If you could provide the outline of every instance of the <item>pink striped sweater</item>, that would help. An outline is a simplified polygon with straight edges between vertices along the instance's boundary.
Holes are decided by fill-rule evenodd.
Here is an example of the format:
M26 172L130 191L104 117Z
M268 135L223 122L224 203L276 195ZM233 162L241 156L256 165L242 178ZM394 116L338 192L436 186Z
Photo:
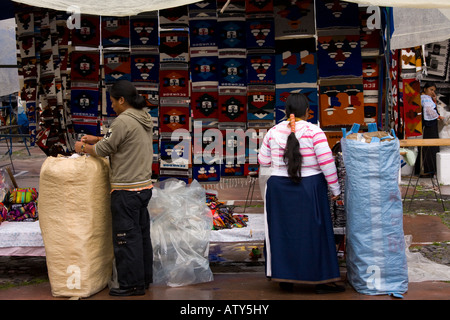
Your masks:
M324 133L318 126L302 120L296 122L295 133L300 145L300 151L302 155L302 161L301 176L305 177L323 173L333 195L339 195L341 191L338 181L337 172L333 156ZM261 166L272 166L272 175L281 176L288 176L287 169L283 159L284 150L286 146L287 138L291 131L287 121L283 121L269 130L265 136L258 155L258 160Z

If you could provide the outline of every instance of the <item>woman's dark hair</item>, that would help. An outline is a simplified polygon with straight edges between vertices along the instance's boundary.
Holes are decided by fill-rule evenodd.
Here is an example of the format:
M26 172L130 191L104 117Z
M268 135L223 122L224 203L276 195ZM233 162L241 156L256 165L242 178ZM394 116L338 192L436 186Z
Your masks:
M431 87L433 87L437 88L436 84L433 82L426 82L422 90L422 92L426 91L424 90Z
M290 178L293 182L298 183L301 181L301 171L302 157L300 151L300 147L298 139L296 137L294 132L291 132L287 139L286 147L284 152L283 159L287 167L288 174ZM309 102L305 95L298 93L293 93L288 96L285 105L286 117L287 115L288 119L291 114L298 118L303 118L306 114L309 107Z
M146 103L145 99L142 95L138 94L137 90L133 84L129 81L125 80L119 80L110 87L109 93L114 99L118 99L122 97L127 101L129 105L136 109L141 109L145 107Z

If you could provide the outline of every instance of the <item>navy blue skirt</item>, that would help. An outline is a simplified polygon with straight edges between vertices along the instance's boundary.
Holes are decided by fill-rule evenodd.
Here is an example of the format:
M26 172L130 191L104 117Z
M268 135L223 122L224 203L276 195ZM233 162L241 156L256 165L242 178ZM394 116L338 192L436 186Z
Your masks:
M328 186L323 174L316 175L302 178L301 183L295 184L288 177L276 176L271 176L267 182L265 201L266 228L265 241L266 265L266 276L276 281L294 282L316 284L336 281L340 280L340 275L328 198Z

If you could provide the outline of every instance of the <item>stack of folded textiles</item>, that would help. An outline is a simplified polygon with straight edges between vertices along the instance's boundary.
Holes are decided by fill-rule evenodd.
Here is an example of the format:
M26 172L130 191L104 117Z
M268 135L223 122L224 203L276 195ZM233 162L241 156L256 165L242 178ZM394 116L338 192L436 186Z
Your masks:
M38 218L37 205L38 193L35 188L14 188L5 198L5 204L7 204L9 208L6 217L6 221L36 221Z
M206 193L206 202L212 213L213 217L213 230L228 229L235 228L239 228L246 227L248 222L248 215L234 214L234 206L226 205L218 200L216 195L212 193Z

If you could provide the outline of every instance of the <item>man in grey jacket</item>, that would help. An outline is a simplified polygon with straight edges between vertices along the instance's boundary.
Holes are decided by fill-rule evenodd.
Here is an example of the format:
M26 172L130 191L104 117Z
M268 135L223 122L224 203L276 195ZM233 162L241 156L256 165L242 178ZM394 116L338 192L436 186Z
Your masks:
M110 177L111 185L111 208L113 224L113 241L119 287L110 289L110 295L120 296L145 295L145 290L152 281L152 273L153 255L150 234L150 219L147 207L152 195L152 188L153 126L151 117L148 112L143 109L146 105L145 100L138 92L130 81L118 81L111 87L110 94L113 109L118 115L111 125L107 133L102 137L87 135L75 143L75 151L102 157L109 156L111 169Z

